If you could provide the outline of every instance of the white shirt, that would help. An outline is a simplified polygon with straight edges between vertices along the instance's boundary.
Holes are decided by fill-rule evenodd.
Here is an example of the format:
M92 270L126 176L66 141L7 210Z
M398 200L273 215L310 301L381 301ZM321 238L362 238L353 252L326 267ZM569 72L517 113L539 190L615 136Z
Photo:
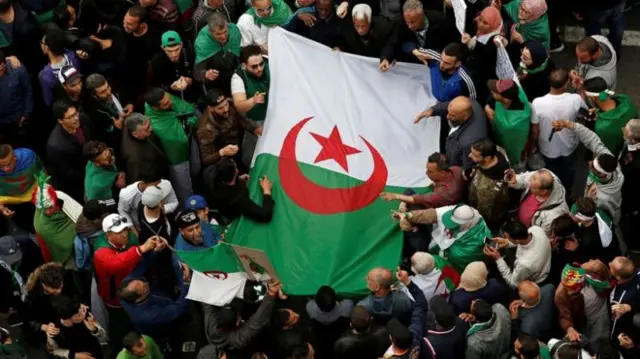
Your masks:
M129 222L134 224L139 230L140 224L138 220L138 209L141 203L142 192L138 189L138 184L142 181L138 181L122 189L119 194L118 213L122 216L126 218ZM177 209L179 202L170 181L162 179L158 186L164 195L162 202L165 215L173 212Z
M246 93L246 90L243 79L237 74L235 72L232 76L231 81L231 92L232 94L239 93Z
M552 158L556 158L571 155L577 148L579 141L576 135L570 130L564 130L556 132L553 137L550 143L549 138L552 132L552 121L561 120L576 121L580 108L588 108L579 95L570 93L565 93L560 95L556 95L548 94L542 97L536 98L532 103L532 111L531 124L539 124L539 133L538 146L540 151L545 157Z
M528 280L539 283L545 280L549 273L551 265L551 248L550 241L543 229L537 226L533 226L529 228L528 233L532 235L532 241L527 245L517 245L516 256L512 271L502 257L496 263L501 274L509 286L516 288L522 280Z
M241 35L241 46L255 45L267 47L268 43L268 34L271 28L263 25L256 24L254 19L251 15L247 14L242 14L238 20L237 25L240 31Z

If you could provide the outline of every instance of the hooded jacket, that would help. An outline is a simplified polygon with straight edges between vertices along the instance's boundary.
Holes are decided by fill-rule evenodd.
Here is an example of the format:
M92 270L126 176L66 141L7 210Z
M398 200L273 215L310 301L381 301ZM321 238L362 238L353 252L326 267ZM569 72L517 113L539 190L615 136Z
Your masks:
M564 214L569 213L569 208L565 200L566 194L565 189L559 179L550 171L554 180L553 190L547 200L541 204L539 209L534 214L531 221L531 225L542 227L547 235L550 235L551 231L551 225L554 219ZM530 178L536 172L526 172L516 175L516 184L511 187L517 189L525 189L520 200L522 203L530 192L529 184Z
M595 200L597 207L602 208L613 217L614 223L618 224L621 216L622 194L622 188L624 181L624 176L620 166L617 166L610 180L606 183L592 183L588 178L585 190L585 196L591 184L595 184L597 191L597 196ZM575 133L584 146L594 154L594 158L604 154L613 155L598 136L583 125L576 123L574 129Z
M481 323L475 324L467 333L467 347L465 359L505 359L510 358L511 350L511 320L508 310L501 304L495 304L492 306L494 314L488 324Z
M88 220L81 214L76 224L76 236L74 239L74 258L78 269L92 270L92 264L93 248L98 237L102 232L101 225Z
M605 36L597 35L590 36L597 41L601 48L607 48L611 57L609 61L599 67L592 64L586 64L578 63L575 69L578 73L585 81L592 78L601 77L606 81L609 89L615 90L617 79L617 57L616 52L609 40Z

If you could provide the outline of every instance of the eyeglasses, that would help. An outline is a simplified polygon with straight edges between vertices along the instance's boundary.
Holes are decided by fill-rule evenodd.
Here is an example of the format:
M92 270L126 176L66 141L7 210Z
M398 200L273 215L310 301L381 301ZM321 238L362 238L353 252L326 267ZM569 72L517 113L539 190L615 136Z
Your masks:
M107 229L107 232L111 231L114 228L119 226L123 224L128 224L128 222L127 218L123 217L119 217L121 218L114 219L111 224Z
M265 66L265 62L263 61L257 64L251 65L249 67L254 70L258 69L259 68L263 68Z
M64 116L63 118L67 120L69 120L79 117L79 112L77 111L72 114L68 116Z

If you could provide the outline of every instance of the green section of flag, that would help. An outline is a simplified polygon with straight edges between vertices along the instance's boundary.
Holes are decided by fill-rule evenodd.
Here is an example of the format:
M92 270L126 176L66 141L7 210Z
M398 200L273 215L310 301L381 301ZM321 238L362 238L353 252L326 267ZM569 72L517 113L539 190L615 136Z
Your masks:
M182 262L192 269L204 273L213 271L229 273L244 272L244 269L233 249L229 244L220 241L217 245L206 250L200 251L176 251L176 253Z
M349 295L363 294L367 292L365 278L370 269L378 266L393 269L399 264L403 237L397 223L392 221L389 211L398 209L399 202L386 202L378 198L369 206L354 212L329 215L319 215L308 212L290 200L281 186L278 173L278 157L268 154L262 154L257 157L251 172L250 192L253 199L260 203L263 198L257 180L265 174L274 182L272 193L275 204L272 222L264 224L254 222L243 217L234 222L227 233L227 240L234 244L264 250L289 294L298 295L313 295L321 285L330 285L339 293ZM314 183L331 188L344 188L359 185L362 181L315 166L299 163L302 172ZM385 191L402 193L405 188L387 187ZM416 192L425 192L425 188Z

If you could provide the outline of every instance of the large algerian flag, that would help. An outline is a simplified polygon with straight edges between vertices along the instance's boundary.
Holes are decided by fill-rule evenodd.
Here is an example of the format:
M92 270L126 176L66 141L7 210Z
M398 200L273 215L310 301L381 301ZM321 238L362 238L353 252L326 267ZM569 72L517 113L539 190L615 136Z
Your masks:
M242 298L246 281L248 277L241 263L231 245L221 242L213 247L206 250L198 251L175 251L179 257L181 262L185 263L193 271L187 298L192 300L220 306L227 304L237 297Z
M366 290L365 275L376 265L393 269L399 264L403 235L390 216L390 209L397 209L398 203L385 202L378 197L381 191L402 192L405 188L424 189L430 184L425 172L426 158L439 148L439 121L435 119L424 120L418 125L412 124L416 115L436 102L430 92L428 69L422 65L398 64L386 73L379 72L377 59L361 57L338 52L275 27L270 33L269 42L271 81L268 109L264 133L257 145L252 166L250 188L252 198L260 201L262 196L257 179L266 174L273 182L274 216L269 224L259 224L243 217L230 228L227 237L234 244L265 250L288 294L313 295L321 285L330 285L341 294L361 294Z

